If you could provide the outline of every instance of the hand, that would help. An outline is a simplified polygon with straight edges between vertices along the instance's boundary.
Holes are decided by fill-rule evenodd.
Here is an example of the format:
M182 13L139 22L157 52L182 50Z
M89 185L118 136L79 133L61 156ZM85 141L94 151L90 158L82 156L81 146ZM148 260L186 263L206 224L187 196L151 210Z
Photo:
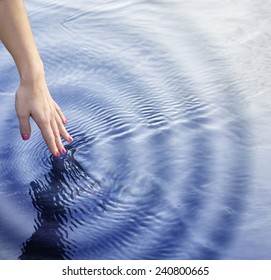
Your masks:
M30 82L21 81L16 93L16 97L15 106L20 125L20 130L23 140L29 140L31 133L31 128L29 120L31 116L38 126L49 149L53 155L59 157L61 153L67 153L61 141L61 136L69 142L73 141L72 137L69 135L64 126L67 122L61 110L51 96L44 78L42 76L38 81Z

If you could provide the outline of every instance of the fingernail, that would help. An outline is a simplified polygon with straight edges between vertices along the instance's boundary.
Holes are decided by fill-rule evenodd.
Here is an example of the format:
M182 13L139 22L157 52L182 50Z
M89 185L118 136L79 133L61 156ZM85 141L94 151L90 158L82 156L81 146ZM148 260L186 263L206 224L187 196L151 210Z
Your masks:
M67 118L66 120L65 118L64 123L67 124L68 122Z
M60 157L60 155L61 155L59 151L56 153L57 158L58 157Z
M65 148L63 148L62 151L63 154L67 154L65 153L67 152Z
M22 139L26 141L27 140L29 139L29 135L27 134L22 134Z
M68 141L73 141L74 140L70 135L68 139L70 140Z

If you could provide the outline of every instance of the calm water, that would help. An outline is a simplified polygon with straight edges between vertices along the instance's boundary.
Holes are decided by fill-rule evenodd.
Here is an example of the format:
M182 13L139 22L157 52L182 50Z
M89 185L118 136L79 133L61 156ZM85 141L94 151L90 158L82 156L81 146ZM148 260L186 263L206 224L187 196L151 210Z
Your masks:
M21 140L14 108L14 95L18 80L18 74L8 53L0 46L0 226L0 259L271 259L271 171L271 132L270 128L271 106L270 88L271 38L270 0L187 1L182 0L152 1L128 0L100 1L72 0L48 1L29 0L25 1L37 43L45 65L49 88L70 121L67 129L76 140L71 144L65 143L69 153L59 160L51 157L35 124L31 139L27 144Z

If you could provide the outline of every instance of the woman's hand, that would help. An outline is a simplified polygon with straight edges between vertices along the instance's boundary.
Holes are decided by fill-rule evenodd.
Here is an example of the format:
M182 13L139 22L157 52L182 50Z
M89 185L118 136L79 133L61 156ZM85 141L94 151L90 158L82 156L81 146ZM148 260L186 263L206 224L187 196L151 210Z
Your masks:
M46 84L44 73L43 64L34 40L31 28L24 5L23 0L0 0L0 39L12 56L18 69L20 77L20 84L16 94L16 109L20 124L21 135L24 140L29 140L31 133L31 129L29 119L31 116L37 124L49 149L53 155L58 156L62 153L66 152L61 140L61 136L71 143L72 139L63 126L67 122L63 114L58 106L52 98Z
M69 135L64 126L67 122L61 110L51 96L44 78L43 76L35 81L28 82L26 81L21 81L16 93L16 100L15 102L16 110L20 125L20 130L23 140L29 140L31 133L30 118L31 116L40 129L43 137L51 153L56 156L60 156L60 153L67 153L61 141L61 136L69 142L73 141L72 137Z

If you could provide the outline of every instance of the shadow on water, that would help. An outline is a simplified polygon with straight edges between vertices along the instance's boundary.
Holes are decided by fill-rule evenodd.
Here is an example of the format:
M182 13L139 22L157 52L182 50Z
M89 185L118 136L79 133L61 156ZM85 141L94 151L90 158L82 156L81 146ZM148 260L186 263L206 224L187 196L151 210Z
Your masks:
M98 183L92 179L84 170L77 160L74 158L75 148L66 147L68 151L66 155L60 159L52 157L52 168L44 178L40 180L36 180L30 183L31 187L30 194L34 206L37 211L37 217L35 221L35 231L31 237L23 244L22 253L18 259L69 259L72 254L75 245L68 239L68 229L72 230L77 227L77 223L81 223L74 218L71 222L72 215L72 206L75 202L75 197L79 198L82 194L81 192L94 194L98 187Z

